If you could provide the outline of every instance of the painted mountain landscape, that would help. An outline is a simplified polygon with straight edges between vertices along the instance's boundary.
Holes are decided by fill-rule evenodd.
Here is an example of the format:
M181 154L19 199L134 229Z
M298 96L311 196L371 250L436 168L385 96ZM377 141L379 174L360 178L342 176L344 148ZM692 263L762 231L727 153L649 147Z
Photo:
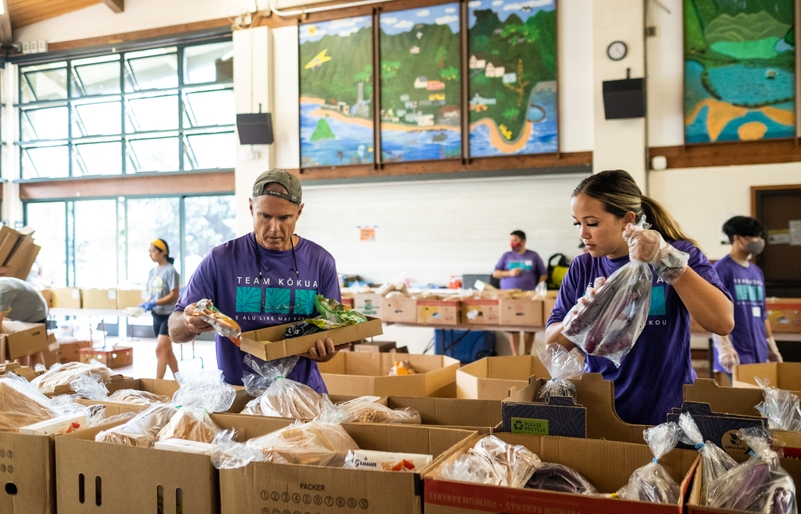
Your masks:
M744 141L774 138L791 138L795 136L795 55L794 0L684 0L684 50L685 142L690 143L703 143L721 141Z

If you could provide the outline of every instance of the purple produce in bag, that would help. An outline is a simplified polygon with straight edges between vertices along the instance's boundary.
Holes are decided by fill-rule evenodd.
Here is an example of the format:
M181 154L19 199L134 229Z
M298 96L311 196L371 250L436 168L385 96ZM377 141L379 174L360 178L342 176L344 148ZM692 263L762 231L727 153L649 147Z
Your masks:
M702 487L701 492L702 502L706 503L708 485L720 476L737 465L736 461L717 445L710 441L705 442L701 433L691 415L685 412L680 415L678 424L681 429L680 439L683 443L694 446L700 453L702 460Z
M676 423L670 422L644 430L644 438L654 456L651 462L639 468L633 472L627 485L621 488L617 494L623 499L656 503L677 504L680 494L680 487L658 462L660 458L675 448L679 438L679 428Z
M633 347L644 327L649 313L653 275L649 264L632 260L609 277L586 302L581 302L568 313L564 321L563 335L589 355L604 357L610 360L617 366ZM636 229L644 230L649 227L643 215Z

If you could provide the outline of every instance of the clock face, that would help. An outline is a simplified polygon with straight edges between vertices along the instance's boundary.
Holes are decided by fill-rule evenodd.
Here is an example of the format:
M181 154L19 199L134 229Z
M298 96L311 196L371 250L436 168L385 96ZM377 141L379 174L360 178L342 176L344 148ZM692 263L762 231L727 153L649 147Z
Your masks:
M622 59L626 56L627 52L627 46L624 42L620 41L614 41L608 46L607 51L607 55L611 60L618 61Z

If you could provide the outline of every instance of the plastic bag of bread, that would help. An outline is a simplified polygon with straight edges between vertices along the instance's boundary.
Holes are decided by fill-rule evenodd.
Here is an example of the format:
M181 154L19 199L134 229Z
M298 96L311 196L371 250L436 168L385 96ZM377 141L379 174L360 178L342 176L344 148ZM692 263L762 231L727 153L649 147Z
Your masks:
M53 418L63 414L54 402L45 396L24 379L10 372L0 377L0 431L16 431L21 427Z
M322 395L323 406L321 414L315 420L322 421L345 423L388 423L411 424L421 424L421 416L415 409L409 408L392 409L365 398L359 398L338 404L334 404L327 395Z
M229 338L236 346L240 345L241 328L237 322L228 316L224 314L208 299L201 299L195 306L194 314L210 325L211 325L215 333Z
M109 401L147 406L159 403L170 403L170 397L159 395L145 391L141 391L132 389L120 389L109 395L107 400Z
M159 433L176 413L176 409L172 405L156 404L139 413L127 422L107 430L99 432L95 437L95 441L147 448L151 446Z
M163 427L156 437L156 441L162 441L173 438L209 443L211 443L215 435L220 429L211 419L208 413L204 410L191 407L179 408L167 424Z
M78 397L93 400L106 400L108 396L108 389L102 382L98 382L93 376L85 375L80 375L73 379L69 384L73 391Z
M416 373L407 359L404 361L394 361L393 365L390 369L388 376L402 376L411 375Z
M57 393L59 388L68 388L72 382L81 376L87 376L92 378L99 382L107 382L112 374L112 371L107 367L97 362L89 363L70 362L62 365L56 364L49 370L32 380L31 384L41 392L46 395L52 395Z
M318 416L322 410L323 404L322 398L315 390L304 384L286 378L299 360L299 356L294 356L267 362L261 362L247 354L244 360L245 364L255 370L256 374L246 374L243 378L246 391L257 398L250 401L242 412L243 414L311 420Z
M465 453L452 462L445 462L437 470L437 474L443 479L517 488L523 488L536 471L542 464L538 456L523 446L508 444L495 436L490 435L481 439Z

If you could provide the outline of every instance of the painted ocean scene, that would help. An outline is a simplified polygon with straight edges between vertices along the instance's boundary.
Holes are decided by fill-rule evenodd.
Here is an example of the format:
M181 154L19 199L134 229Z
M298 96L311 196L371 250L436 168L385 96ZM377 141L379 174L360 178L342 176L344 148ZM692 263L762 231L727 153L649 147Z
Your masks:
M373 116L372 21L369 15L299 26L300 110L300 166L306 167L372 164L374 160L373 151Z
M685 143L704 143L722 141L747 141L774 138L791 138L795 136L795 52L794 0L684 0L684 51Z
M460 28L459 3L454 3L380 14L381 96L381 161L386 162L432 160L461 157L461 135Z
M556 4L554 0L473 0L468 3L469 83L470 157L476 157L550 153L558 152Z

